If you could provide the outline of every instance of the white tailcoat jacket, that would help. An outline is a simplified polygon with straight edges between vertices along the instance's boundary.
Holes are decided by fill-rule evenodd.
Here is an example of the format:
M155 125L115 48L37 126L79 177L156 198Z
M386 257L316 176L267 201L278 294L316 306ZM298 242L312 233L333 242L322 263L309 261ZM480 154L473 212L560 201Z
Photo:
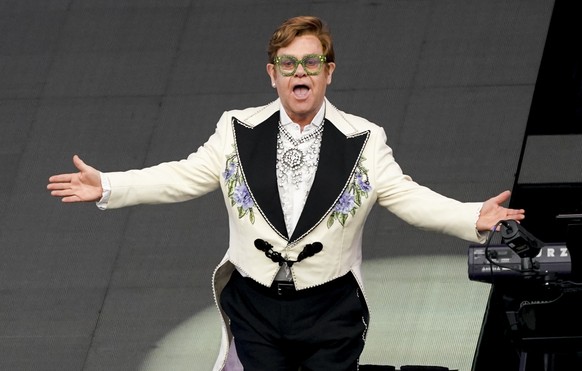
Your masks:
M324 249L315 255L293 265L291 269L296 288L300 290L326 283L351 271L363 288L361 274L363 226L372 207L376 202L410 224L423 229L448 234L473 242L484 242L475 225L482 203L464 203L445 197L417 184L404 174L394 159L382 128L364 119L338 110L326 98L324 128L317 171L303 211L292 235L287 234L276 178L276 147L280 104L278 100L265 106L225 112L221 117L214 133L203 146L183 160L165 163L139 170L105 173L111 185L108 209L134 205L179 202L199 197L220 187L229 217L229 240L224 258L216 269L213 277L215 298L223 319L222 344L214 370L225 370L232 337L227 318L220 308L218 299L234 267L261 284L270 286L280 267L254 246L256 238L266 241L290 260L295 260L307 243L320 242Z

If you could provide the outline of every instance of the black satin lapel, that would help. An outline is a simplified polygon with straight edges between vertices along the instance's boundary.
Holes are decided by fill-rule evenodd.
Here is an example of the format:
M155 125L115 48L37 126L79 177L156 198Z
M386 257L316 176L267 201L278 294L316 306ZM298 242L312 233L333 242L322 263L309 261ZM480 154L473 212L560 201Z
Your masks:
M277 185L276 172L276 154L279 112L278 111L264 122L252 128L247 126L235 119L234 128L237 150L242 171L257 208L270 225L283 237L287 238L287 233Z
M290 240L291 242L302 237L319 223L333 206L345 188L351 176L367 138L367 134L354 137L347 137L342 133L330 122L326 120L321 144L319 162L314 181L301 216Z

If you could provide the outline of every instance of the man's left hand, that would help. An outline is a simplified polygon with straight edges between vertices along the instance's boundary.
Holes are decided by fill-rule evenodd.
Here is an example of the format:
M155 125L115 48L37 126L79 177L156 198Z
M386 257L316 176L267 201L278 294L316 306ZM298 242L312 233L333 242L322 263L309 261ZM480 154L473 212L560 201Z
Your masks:
M477 230L481 232L491 230L501 221L510 219L518 221L525 219L525 211L522 209L510 209L502 206L503 203L510 199L511 193L510 191L504 191L498 195L489 199L484 202L478 219L476 224Z

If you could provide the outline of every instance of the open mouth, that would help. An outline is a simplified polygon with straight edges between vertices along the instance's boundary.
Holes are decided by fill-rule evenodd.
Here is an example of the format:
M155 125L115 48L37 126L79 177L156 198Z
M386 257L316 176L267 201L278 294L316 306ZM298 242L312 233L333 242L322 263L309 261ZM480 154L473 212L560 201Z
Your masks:
M307 85L301 85L301 84L293 87L293 92L296 97L300 99L304 99L305 98L309 95L310 89Z

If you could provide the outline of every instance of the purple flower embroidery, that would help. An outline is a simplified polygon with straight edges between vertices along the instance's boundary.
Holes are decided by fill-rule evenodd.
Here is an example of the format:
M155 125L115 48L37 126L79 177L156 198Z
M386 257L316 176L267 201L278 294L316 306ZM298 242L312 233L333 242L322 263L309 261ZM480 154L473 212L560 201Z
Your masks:
M372 188L368 180L364 179L364 175L361 173L357 173L356 176L356 184L360 190L366 194L370 192Z
M252 198L245 184L241 184L235 188L233 195L233 199L235 203L245 211L251 209L254 205Z
M239 170L238 158L235 151L227 157L225 169L222 174L225 181L226 191L232 207L236 207L239 219L243 219L247 214L251 223L254 223L255 219L253 207L254 207L254 202Z
M343 214L347 215L351 212L355 205L355 201L353 195L347 192L344 192L340 198L335 206L334 211Z
M357 210L362 204L363 198L367 198L369 192L373 189L369 181L366 168L361 164L366 158L360 157L353 176L344 193L340 196L331 213L327 223L328 228L330 228L336 220L343 226L344 226L350 215L354 216Z
M227 181L234 175L235 175L237 168L236 169L236 165L234 162L230 162L227 164L227 168L223 173L224 180Z

